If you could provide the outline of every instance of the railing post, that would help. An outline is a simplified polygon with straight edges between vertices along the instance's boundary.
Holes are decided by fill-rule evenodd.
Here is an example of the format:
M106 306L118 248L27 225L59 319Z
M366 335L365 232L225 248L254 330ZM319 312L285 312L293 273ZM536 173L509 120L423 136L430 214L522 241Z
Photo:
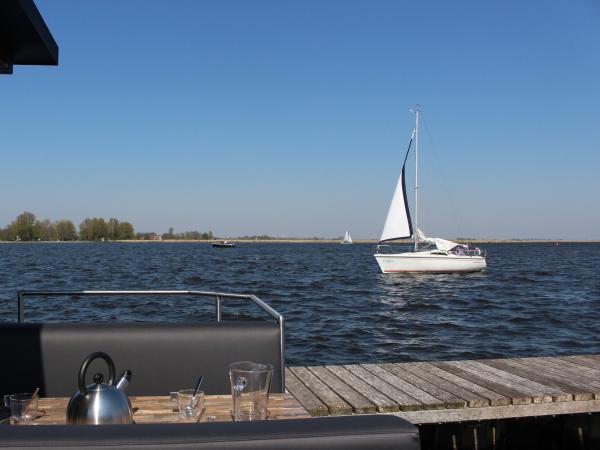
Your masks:
M23 296L21 291L17 291L18 315L18 323L22 323L24 320L24 313Z
M281 361L281 377L282 389L285 393L285 373L286 369L285 362L285 334L284 319L281 314L278 319L279 326L280 330L280 349L281 357L280 355Z
M219 296L215 296L216 303L215 301L216 307L216 320L218 323L221 322L221 300Z

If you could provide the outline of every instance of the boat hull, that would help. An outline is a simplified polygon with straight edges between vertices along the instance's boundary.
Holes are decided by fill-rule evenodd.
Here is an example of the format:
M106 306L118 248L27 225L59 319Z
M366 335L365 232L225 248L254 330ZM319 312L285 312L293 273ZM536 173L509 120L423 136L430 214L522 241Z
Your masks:
M475 272L485 271L487 265L484 256L438 255L423 252L423 253L415 253L383 254L374 254L382 273L398 273L413 272L436 273Z

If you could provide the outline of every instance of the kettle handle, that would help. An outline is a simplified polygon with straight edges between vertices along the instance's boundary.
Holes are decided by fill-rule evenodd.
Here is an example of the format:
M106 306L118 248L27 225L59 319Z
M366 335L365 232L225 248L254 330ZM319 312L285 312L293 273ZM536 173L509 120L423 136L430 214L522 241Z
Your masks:
M79 390L83 396L87 396L88 392L85 383L86 373L89 365L93 360L98 359L103 359L106 363L108 367L109 371L109 378L107 383L111 385L113 384L116 370L114 363L111 357L107 354L103 352L94 352L87 356L83 362L80 368L78 376L78 382Z

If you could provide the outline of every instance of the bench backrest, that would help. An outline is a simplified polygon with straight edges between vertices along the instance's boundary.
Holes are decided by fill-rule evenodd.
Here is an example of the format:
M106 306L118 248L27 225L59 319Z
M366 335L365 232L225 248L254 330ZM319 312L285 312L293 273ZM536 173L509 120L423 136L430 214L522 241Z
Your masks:
M77 389L77 375L84 358L92 352L103 351L111 356L117 369L117 376L125 369L132 370L133 378L128 388L128 395L167 395L172 391L193 387L199 375L204 375L203 390L208 394L230 394L228 366L231 362L246 360L273 364L272 392L282 392L281 373L280 329L276 323L259 321L223 322L216 323L119 323L115 324L105 323L20 324L0 323L0 340L3 367L0 371L0 394L28 392L40 386L42 397L71 396ZM107 380L108 371L103 360L97 360L89 367L87 383L91 383L94 374L101 371Z

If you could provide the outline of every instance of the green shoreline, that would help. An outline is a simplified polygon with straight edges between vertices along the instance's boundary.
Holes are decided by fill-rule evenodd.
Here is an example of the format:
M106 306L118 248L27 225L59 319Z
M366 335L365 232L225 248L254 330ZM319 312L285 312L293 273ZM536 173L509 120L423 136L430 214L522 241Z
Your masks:
M600 243L600 240L569 240L557 239L553 240L549 239L471 239L467 240L461 239L452 240L457 243L482 244L518 244L545 243L549 244L564 243ZM283 243L287 244L291 243L304 244L340 244L342 241L335 239L277 239L259 240L228 238L227 240L231 242L242 243L259 243L263 244L274 243ZM102 243L145 243L150 244L173 243L187 243L191 244L195 243L208 244L219 239L209 240L133 240L123 240L107 241ZM0 241L0 244L79 244L100 243L99 241ZM371 244L376 245L379 241L374 240L354 240L354 244ZM414 241L408 240L401 242L397 242L397 244L410 244Z

